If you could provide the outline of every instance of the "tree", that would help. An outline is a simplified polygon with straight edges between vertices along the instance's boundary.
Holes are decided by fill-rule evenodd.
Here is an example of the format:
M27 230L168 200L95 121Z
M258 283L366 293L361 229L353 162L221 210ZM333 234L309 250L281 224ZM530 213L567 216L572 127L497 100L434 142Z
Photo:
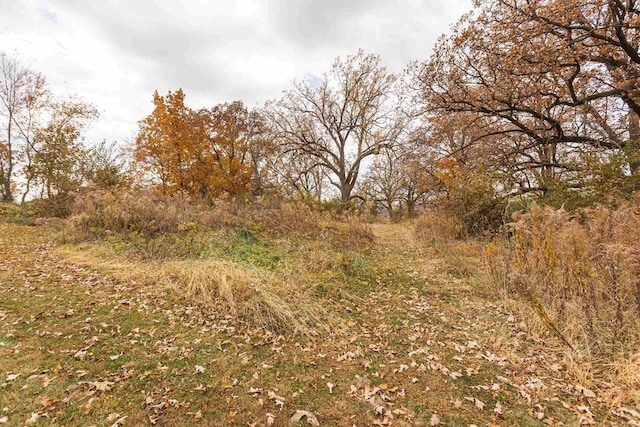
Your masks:
M139 122L140 129L135 142L134 158L143 165L153 178L158 180L162 195L169 195L188 190L189 185L187 171L192 156L194 128L192 121L193 113L184 104L185 94L180 88L177 92L170 92L165 96L160 96L156 90L153 95L154 111L148 116Z
M631 29L636 11L632 5L614 1L492 0L475 3L480 8L461 21L451 36L440 41L430 61L420 66L418 73L426 112L432 123L439 123L441 128L449 128L463 122L472 125L472 140L460 145L458 153L475 145L475 152L488 156L484 163L504 173L505 191L550 193L556 186L581 187L592 172L583 156L595 153L604 161L614 154L632 147L635 120L634 57L637 53L637 34ZM631 155L628 167L635 172L636 166Z
M97 110L92 106L76 98L71 98L64 101L54 102L48 106L49 119L46 124L36 129L32 140L29 145L29 151L32 159L26 168L27 188L23 196L24 201L32 181L41 186L41 197L52 198L56 196L61 198L82 185L84 177L84 168L87 151L82 143L81 134L88 121L98 116Z
M194 172L197 176L197 181L202 182L204 186L201 192L205 191L211 197L218 197L224 193L234 196L249 192L253 170L250 146L251 131L257 131L256 127L252 127L255 119L241 101L235 101L231 103L215 105L212 109L199 111L199 116L204 125L205 137L206 144L199 148Z
M378 55L366 55L361 51L345 60L336 59L330 71L320 80L310 79L294 82L294 87L279 100L267 105L267 114L278 140L288 151L313 159L316 165L331 171L329 182L339 190L342 202L349 201L359 176L363 160L395 144L399 139L404 128L405 121L399 112L398 78L394 75L387 73Z
M162 194L169 195L184 193L194 197L213 199L223 194L234 196L249 192L253 170L251 164L250 147L252 114L239 100L229 104L221 104L209 109L193 110L185 105L185 93L180 89L161 97L156 91L153 97L154 111L139 123L140 130L135 143L134 157L158 183Z
M41 75L30 70L21 64L15 56L10 56L4 53L0 53L0 117L2 121L0 133L0 191L1 199L5 201L14 201L14 179L15 169L21 155L27 155L36 119L48 96L48 91L45 80Z
M83 174L86 181L99 188L108 189L130 185L130 173L126 155L124 151L118 148L116 142L108 143L105 139L103 141L86 149L84 156L83 167Z

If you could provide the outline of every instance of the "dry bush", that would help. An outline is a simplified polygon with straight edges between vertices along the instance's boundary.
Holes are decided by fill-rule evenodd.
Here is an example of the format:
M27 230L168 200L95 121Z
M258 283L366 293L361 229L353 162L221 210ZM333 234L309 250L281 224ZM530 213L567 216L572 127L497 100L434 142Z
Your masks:
M337 249L356 250L368 250L373 242L373 234L369 227L355 218L339 221L312 210L306 204L268 202L251 204L227 201L218 201L212 206L175 196L168 199L146 191L129 191L113 192L96 190L77 198L70 223L71 236L78 241L117 235L140 237L149 242L137 242L141 248L148 247L150 253L165 243L175 246L168 236L173 234L184 235L197 228L206 229L227 227L244 228L273 238L288 237L304 239L328 239Z
M513 235L502 251L495 244L487 247L487 264L494 279L509 292L517 293L527 302L530 312L535 312L539 322L550 330L569 346L574 348L579 360L575 365L576 370L583 370L578 375L590 377L594 381L606 379L610 384L604 387L610 395L610 402L627 400L639 404L637 388L640 383L640 370L624 381L611 370L611 365L616 365L620 373L629 371L628 365L635 359L634 366L638 367L638 350L640 343L640 205L634 204L614 209L603 207L586 210L575 216L565 211L534 206L528 213L514 215Z
M434 210L423 213L414 223L414 234L417 241L428 246L430 255L438 255L443 264L439 270L444 273L459 279L472 277L477 274L477 258L481 252L479 240L468 237L464 227L450 214L445 210Z
M418 240L430 244L447 243L462 237L461 227L452 215L443 210L430 210L422 214L415 220L414 225L415 235Z
M170 198L158 196L151 192L143 191L127 191L113 192L96 190L77 198L73 210L75 214L71 219L72 227L80 239L91 237L102 237L112 234L121 234L136 233L146 238L152 238L164 234L185 232L196 225L204 224L211 225L215 223L222 223L232 215L221 209L214 213L208 206L190 202L187 198L174 197Z
M373 246L375 239L374 233L369 225L363 222L357 217L350 217L342 221L331 220L324 223L326 231L327 237L333 244L337 248L341 250L354 251L369 251Z
M238 213L241 218L243 223L258 232L264 232L273 237L290 236L304 238L314 238L319 237L322 233L322 229L319 224L321 216L317 212L313 211L306 205L302 203L253 203L255 204L245 205L240 209Z

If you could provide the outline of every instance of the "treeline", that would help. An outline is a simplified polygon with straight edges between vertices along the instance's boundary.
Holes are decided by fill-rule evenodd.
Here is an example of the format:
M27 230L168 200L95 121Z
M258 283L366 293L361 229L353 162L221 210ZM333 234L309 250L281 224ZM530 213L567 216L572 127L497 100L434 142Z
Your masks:
M379 56L360 52L346 58L338 58L322 78L297 80L281 97L252 110L239 101L196 110L187 106L183 90L153 94L153 112L139 122L139 131L126 162L107 143L90 149L83 143L82 132L87 122L98 116L95 108L76 99L53 99L42 76L22 66L17 58L3 53L1 67L0 197L7 202L19 197L64 198L89 183L102 186L133 185L149 187L164 195L186 195L199 200L274 195L282 198L357 207L389 215L414 214L419 207L439 207L457 217L465 233L497 228L511 212L529 206L533 201L570 208L586 206L611 199L629 198L640 186L640 98L639 9L634 2L587 0L492 0L476 2L474 10L460 20L450 35L441 37L429 60L409 64L403 76L387 72Z

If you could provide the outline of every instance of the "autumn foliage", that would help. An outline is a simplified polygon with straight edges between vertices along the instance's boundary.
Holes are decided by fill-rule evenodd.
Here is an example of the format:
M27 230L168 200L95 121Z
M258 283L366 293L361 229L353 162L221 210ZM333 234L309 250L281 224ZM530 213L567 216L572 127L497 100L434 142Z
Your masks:
M235 196L249 191L252 174L249 146L251 115L242 102L238 101L228 104L217 105L211 109L194 110L186 106L184 93L181 89L161 97L156 91L153 96L154 109L152 113L140 122L140 130L135 142L135 159L143 165L145 170L163 195L186 194L197 198L213 199L225 194Z

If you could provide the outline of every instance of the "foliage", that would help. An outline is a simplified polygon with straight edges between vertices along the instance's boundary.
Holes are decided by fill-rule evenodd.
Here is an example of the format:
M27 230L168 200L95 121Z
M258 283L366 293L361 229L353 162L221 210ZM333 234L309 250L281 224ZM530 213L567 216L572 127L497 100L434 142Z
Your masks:
M459 22L450 36L441 39L430 61L413 66L420 99L433 131L433 144L441 146L454 129L466 129L466 135L458 135L453 144L447 141L446 154L459 158L465 157L501 176L503 194L530 193L543 197L563 189L591 192L593 173L607 167L611 158L623 154L627 156L625 175L634 174L637 170L633 145L640 136L637 113L637 33L630 29L639 12L625 2L577 1L492 1L476 2L477 9Z
M36 130L30 149L32 153L32 161L27 167L27 193L32 183L41 186L41 195L49 199L56 197L66 199L69 193L79 188L84 180L85 149L80 138L83 128L89 120L95 118L98 114L95 108L77 99L70 99L63 102L58 102L49 106L50 110L50 117L46 125Z
M251 184L252 170L249 141L253 117L240 101L218 105L209 110L194 111L185 105L185 93L180 89L161 97L156 91L153 96L154 109L152 113L140 122L140 130L136 139L134 156L159 185L160 192L164 195L184 194L212 200L223 194L234 196L247 193Z
M23 156L29 160L31 138L38 122L40 112L47 104L49 93L44 77L24 66L17 57L0 52L0 117L1 121L0 138L0 195L3 201L14 201L16 167Z

